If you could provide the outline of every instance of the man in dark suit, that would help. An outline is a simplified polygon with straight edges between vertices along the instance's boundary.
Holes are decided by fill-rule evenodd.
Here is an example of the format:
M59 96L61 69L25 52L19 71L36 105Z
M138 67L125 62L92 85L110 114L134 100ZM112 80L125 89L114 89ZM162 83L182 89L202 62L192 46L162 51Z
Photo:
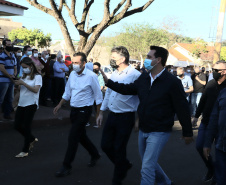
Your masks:
M42 79L43 83L42 87L40 91L40 95L39 102L40 100L40 105L47 106L46 100L47 102L47 96L50 80L50 66L49 64L50 60L46 60L49 58L48 52L47 54L47 51L43 51L41 55L41 59L39 59L41 63L44 67L42 70Z
M161 152L168 140L174 123L174 117L176 113L182 127L183 137L187 145L193 141L193 135L188 101L186 100L186 96L181 81L175 76L169 73L164 67L168 57L168 51L161 47L155 46L151 46L144 63L145 69L146 69L137 80L130 84L124 84L107 80L105 74L104 76L107 86L113 90L124 95L138 95L140 102L138 107L139 123L139 150L142 161L141 178L141 185L154 185L156 181L159 184L166 184L168 185L173 184L164 172L158 163L158 159Z

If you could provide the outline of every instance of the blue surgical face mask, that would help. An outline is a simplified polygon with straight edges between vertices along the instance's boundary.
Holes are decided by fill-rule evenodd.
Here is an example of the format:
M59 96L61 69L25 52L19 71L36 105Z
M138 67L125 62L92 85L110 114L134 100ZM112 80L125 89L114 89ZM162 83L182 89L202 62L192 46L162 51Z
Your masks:
M32 55L32 51L27 51L27 55Z
M28 68L23 68L23 73L28 74L32 71Z
M152 68L153 70L153 68L156 64L153 66L151 65L153 60L149 59L145 59L144 61L144 65L145 69L147 69L149 72Z

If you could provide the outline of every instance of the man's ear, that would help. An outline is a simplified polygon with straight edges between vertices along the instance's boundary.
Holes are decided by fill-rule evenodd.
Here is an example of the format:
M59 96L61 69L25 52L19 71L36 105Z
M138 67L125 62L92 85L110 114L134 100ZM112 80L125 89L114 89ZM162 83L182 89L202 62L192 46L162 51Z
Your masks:
M226 75L226 70L222 70L222 74L225 75Z

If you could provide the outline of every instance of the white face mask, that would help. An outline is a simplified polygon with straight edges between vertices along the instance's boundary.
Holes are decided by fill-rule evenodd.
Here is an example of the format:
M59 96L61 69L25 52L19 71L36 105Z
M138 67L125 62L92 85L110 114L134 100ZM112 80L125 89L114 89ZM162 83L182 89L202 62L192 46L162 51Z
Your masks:
M48 59L49 57L49 55L46 55L45 58Z
M173 69L171 69L170 72L173 73Z
M37 58L38 58L38 53L34 53L34 57Z
M64 63L64 60L62 58L61 62Z
M76 64L73 64L73 70L78 73L79 72L81 71L80 65Z
M32 51L27 51L27 55L32 55Z
M28 68L23 68L23 73L28 74L32 71Z
M188 73L190 73L190 70L187 70Z
M21 51L20 53L17 53L16 56L22 56L22 55Z

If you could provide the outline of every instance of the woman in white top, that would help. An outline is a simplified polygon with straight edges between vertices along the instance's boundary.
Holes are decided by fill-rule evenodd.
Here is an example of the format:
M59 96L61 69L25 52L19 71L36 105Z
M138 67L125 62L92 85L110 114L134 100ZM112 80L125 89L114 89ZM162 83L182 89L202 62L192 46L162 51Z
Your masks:
M35 65L31 58L27 57L26 57L21 60L21 65L23 69L23 75L21 79L19 80L15 80L15 84L20 86L20 94L18 106L15 116L15 128L24 138L24 146L22 150L23 151L14 157L24 157L28 156L28 153L31 148L33 148L34 143L39 140L31 134L31 124L33 120L34 115L38 106L40 89L42 85L42 78L40 74L39 74Z

